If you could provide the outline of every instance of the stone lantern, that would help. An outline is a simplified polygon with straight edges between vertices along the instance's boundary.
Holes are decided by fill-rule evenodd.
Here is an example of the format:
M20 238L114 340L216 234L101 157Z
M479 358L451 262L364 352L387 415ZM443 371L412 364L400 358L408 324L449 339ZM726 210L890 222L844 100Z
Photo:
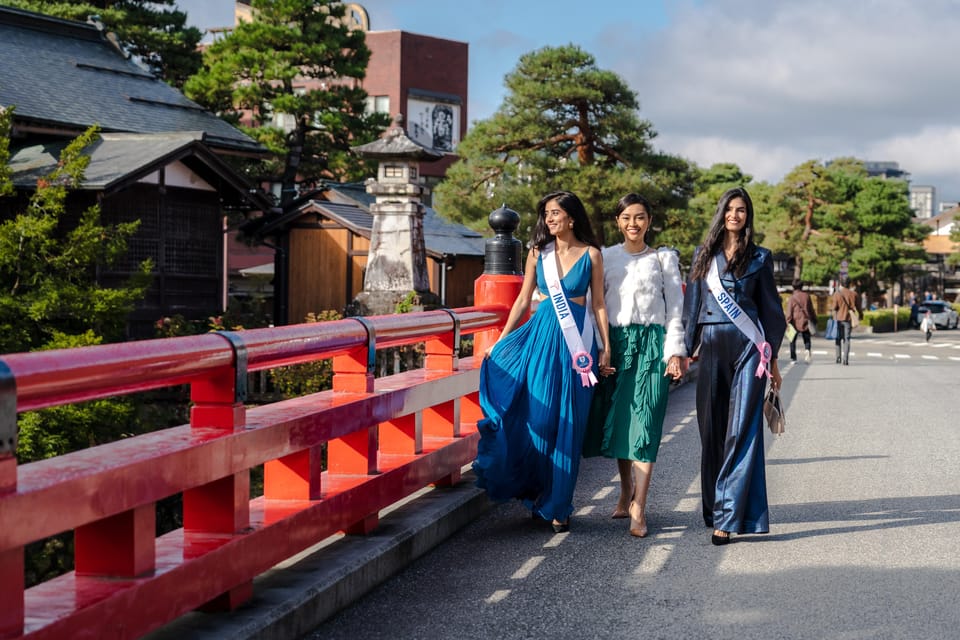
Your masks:
M366 192L376 197L370 209L373 219L369 250L363 289L348 307L348 315L377 315L393 313L397 304L413 292L416 298L414 305L421 308L439 307L439 298L430 291L423 228L425 209L422 198L428 189L419 182L418 163L435 161L443 157L442 153L428 148L409 138L399 125L388 131L382 138L370 143L353 147L353 151L359 155L379 162L377 179L367 179Z

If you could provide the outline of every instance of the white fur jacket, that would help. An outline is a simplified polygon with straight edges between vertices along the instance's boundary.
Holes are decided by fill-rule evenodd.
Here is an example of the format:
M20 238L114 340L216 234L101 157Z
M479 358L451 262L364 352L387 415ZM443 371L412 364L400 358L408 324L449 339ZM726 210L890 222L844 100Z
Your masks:
M663 247L657 250L650 249L639 254L629 254L621 244L604 248L602 252L604 268L604 296L610 324L615 326L660 324L665 327L664 361L674 355L685 357L686 353L681 315L683 304L682 279L679 268L679 256L674 249Z

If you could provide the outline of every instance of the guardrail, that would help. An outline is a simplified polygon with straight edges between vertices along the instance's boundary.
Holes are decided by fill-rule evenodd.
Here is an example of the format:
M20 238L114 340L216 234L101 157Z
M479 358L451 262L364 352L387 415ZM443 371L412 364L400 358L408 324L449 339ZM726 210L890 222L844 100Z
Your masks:
M482 276L477 285L477 299L497 302L486 306L366 318L3 356L0 369L0 638L136 638L196 608L232 608L252 596L253 577L338 531L363 534L377 526L379 511L428 485L456 482L476 451L478 358L458 358L459 336L474 333L479 354L503 326L518 285L517 276ZM190 385L190 423L18 467L14 457L18 412L184 384ZM249 372L333 357L333 390L248 409L244 404L246 379ZM75 571L25 590L24 546L71 529L75 534ZM375 349L424 342L425 368L373 379ZM183 493L183 528L158 537L155 532L157 500ZM264 496L250 500L250 469L264 464ZM326 444L326 469L321 469L321 449Z

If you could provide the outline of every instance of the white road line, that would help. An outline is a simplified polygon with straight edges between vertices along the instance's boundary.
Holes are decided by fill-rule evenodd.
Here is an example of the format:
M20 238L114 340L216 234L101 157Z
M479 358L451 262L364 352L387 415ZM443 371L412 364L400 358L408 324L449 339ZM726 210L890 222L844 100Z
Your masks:
M510 578L514 580L527 578L532 572L547 556L533 556L526 561Z
M939 356L927 355L921 355L922 359L929 360L939 360Z
M674 544L655 544L650 547L638 566L634 571L634 575L654 575L660 573L669 558L674 547Z
M869 352L865 355L867 355L867 357L873 357L882 358L883 354L881 353L873 352Z
M953 356L949 356L948 358L953 361L960 361L960 357Z
M592 498L592 500L602 500L608 496L615 488L610 486L605 486L600 489ZM618 480L618 475L614 478Z
M896 354L892 357L899 359L910 359L911 357L910 355L904 354Z

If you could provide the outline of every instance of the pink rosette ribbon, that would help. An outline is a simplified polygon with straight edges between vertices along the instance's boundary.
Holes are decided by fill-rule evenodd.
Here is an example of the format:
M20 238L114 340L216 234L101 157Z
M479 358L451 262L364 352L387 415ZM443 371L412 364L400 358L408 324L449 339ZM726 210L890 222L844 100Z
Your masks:
M756 346L760 352L761 360L756 371L756 377L763 377L765 374L768 378L772 375L769 364L772 358L772 346L767 342L765 341Z
M573 367L580 375L582 385L589 388L598 382L592 371L593 359L591 355L585 351L579 351L573 355Z

